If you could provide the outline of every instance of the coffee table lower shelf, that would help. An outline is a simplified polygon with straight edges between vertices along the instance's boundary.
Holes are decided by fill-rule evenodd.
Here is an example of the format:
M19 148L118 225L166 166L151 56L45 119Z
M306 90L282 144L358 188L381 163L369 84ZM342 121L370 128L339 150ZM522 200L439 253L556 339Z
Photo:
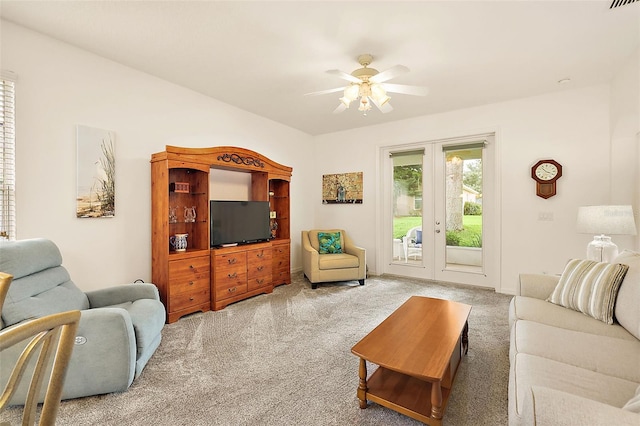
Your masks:
M432 383L384 368L379 366L366 382L367 389L364 396L365 399L386 407L429 425L437 426L442 425L442 419L432 417L431 393ZM441 386L442 394L442 412L446 407L450 393L450 389Z

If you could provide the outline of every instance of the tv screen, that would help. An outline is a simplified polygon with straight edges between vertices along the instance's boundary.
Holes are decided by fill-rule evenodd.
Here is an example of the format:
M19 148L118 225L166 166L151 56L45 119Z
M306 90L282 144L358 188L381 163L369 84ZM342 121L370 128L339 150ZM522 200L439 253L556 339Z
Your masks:
M224 201L210 200L210 228L211 247L218 246L225 244L232 244L236 243L240 244L268 240L271 236L270 232L269 201Z

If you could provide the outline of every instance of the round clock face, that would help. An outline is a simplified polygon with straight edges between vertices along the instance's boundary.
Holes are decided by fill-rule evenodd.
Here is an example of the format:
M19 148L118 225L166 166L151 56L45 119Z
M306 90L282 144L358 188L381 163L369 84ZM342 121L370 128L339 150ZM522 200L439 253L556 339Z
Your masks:
M558 173L558 169L556 165L552 163L541 163L535 170L535 174L540 180L547 181L554 179Z

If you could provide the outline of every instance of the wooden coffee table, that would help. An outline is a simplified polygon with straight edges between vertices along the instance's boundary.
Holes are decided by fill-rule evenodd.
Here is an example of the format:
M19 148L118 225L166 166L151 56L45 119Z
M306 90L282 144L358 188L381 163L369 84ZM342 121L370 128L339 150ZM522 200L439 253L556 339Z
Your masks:
M468 350L468 319L471 309L470 305L434 298L413 296L352 348L352 353L360 357L359 370L359 383L357 394L362 409L367 408L367 399L430 425L441 425L444 412L461 358ZM379 366L368 380L366 360Z

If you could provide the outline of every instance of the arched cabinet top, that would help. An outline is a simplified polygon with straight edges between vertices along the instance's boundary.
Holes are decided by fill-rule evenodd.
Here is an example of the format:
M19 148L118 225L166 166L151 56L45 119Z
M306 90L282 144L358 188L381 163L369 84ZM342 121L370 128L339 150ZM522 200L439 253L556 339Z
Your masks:
M283 179L289 181L292 174L292 168L278 163L261 154L251 150L243 148L230 146L223 146L204 148L190 148L171 146L167 145L164 152L160 152L152 155L151 162L167 160L172 164L184 164L184 167L189 167L189 164L201 166L199 167L193 167L199 169L203 167L250 172L260 172L267 173L270 178L274 178Z

